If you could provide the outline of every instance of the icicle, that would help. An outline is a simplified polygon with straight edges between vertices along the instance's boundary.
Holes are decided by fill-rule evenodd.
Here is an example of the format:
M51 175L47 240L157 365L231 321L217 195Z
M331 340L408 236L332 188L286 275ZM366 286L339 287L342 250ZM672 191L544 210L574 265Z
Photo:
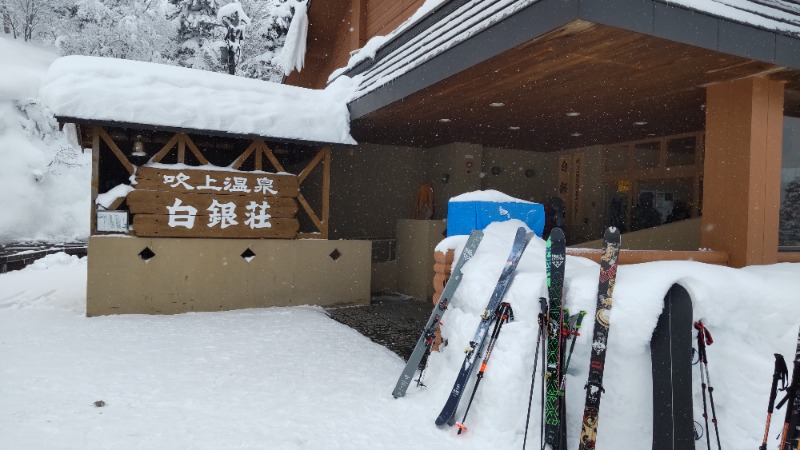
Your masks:
M305 1L295 1L295 13L290 24L285 41L278 60L283 69L284 75L288 75L294 70L301 71L304 65L308 27L307 4Z

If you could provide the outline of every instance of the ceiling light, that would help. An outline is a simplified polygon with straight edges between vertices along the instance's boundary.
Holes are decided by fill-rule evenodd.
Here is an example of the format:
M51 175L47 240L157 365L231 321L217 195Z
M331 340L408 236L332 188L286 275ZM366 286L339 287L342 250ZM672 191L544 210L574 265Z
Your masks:
M580 113L575 111L571 111L566 113L566 115L569 117L575 117L580 116Z
M645 121L638 121L633 123L634 126L641 126L646 125L649 123Z
M520 130L520 127L516 126L511 126L510 125L509 130L515 130L513 131Z
M578 132L574 132L570 134L572 135L570 136L577 137L582 136L582 133Z
M497 102L493 103L490 103L490 106L496 108L505 106L505 103Z
M443 118L438 120L440 121L439 122L443 123L447 123L451 122L451 119Z

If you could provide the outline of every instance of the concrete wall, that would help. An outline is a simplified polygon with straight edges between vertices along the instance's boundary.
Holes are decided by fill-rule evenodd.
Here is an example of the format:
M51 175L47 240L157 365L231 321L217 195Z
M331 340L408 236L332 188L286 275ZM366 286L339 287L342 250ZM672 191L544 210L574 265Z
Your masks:
M435 246L443 239L446 228L446 222L438 220L400 220L397 226L398 230L397 241L397 272L398 284L402 292L420 300L431 299L434 293L432 281L434 260L433 258Z
M474 144L455 143L430 149L430 164L428 170L428 177L432 182L435 199L435 210L434 219L447 219L447 203L450 198L465 193L481 189L481 172L483 153L483 146ZM449 177L446 183L442 180L445 173ZM471 161L472 167L467 169L467 161Z
M429 151L424 149L363 144L356 147L333 147L332 152L330 206L331 215L329 232L332 239L394 238L397 218L411 218L415 196L420 185L428 181L428 169L430 165Z
M368 304L370 297L370 241L362 241L142 238L94 236L89 240L87 310L87 316L127 313L168 314L195 311L213 311L272 306L355 304ZM146 247L156 254L146 262L138 255ZM239 256L249 248L257 255L249 262ZM335 260L330 256L335 250L341 255Z
M537 153L528 151L505 149L485 148L484 153L482 170L485 175L482 180L483 189L494 189L505 193L514 197L539 203L543 203L557 193L557 157L551 153ZM500 167L500 173L496 175L492 174L492 167ZM534 171L532 176L526 177L525 172L529 169Z

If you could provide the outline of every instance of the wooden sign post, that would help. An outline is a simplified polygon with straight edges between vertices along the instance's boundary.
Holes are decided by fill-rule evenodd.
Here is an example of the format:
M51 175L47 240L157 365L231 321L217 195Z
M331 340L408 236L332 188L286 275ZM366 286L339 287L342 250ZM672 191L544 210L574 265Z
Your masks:
M133 220L134 235L145 237L205 237L228 238L296 238L300 224L296 218L298 207L296 199L299 193L299 182L296 175L259 172L246 172L229 169L212 170L202 168L155 166L140 166L136 172L135 190L128 194L127 201Z

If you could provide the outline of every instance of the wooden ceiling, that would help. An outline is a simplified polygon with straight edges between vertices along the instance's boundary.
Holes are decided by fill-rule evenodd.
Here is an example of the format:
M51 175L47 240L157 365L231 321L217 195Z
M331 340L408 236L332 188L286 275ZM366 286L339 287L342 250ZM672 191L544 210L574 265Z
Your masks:
M701 130L704 126L705 85L756 75L775 77L787 81L787 89L800 91L800 73L771 65L602 25L576 21L557 30L506 52L386 107L353 121L351 125L353 136L360 142L429 147L455 142L477 143L490 147L551 151ZM568 112L579 112L579 116L567 116Z

